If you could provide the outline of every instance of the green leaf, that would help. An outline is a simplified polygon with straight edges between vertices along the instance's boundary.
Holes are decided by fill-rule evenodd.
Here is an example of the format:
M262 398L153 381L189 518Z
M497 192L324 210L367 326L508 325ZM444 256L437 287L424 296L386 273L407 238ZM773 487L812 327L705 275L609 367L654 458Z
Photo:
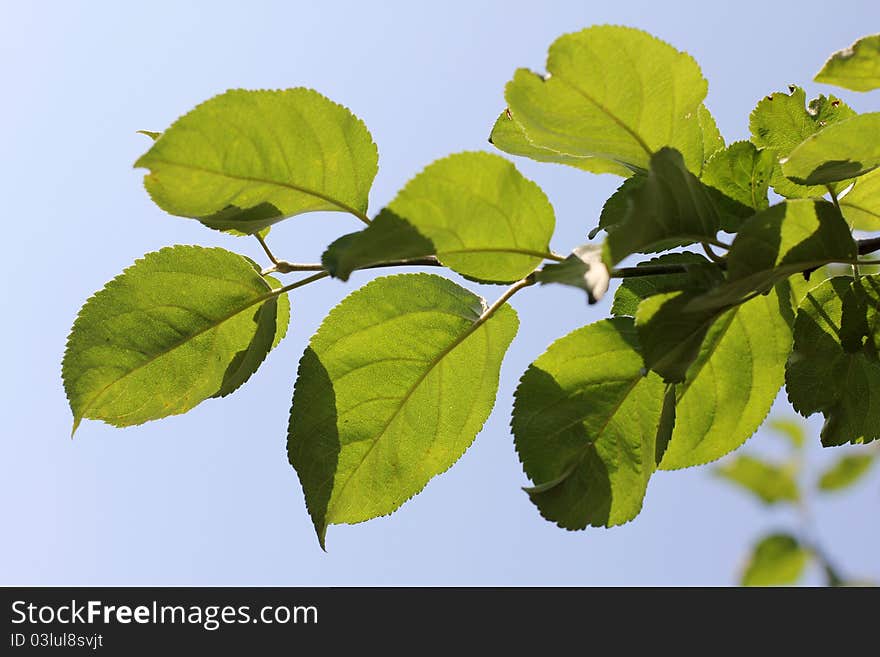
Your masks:
M813 80L817 82L830 84L855 91L869 91L880 87L880 33L861 38L847 48L833 53Z
M769 207L768 193L771 176L776 165L774 152L766 149L759 150L751 142L741 141L732 144L725 149L717 152L708 162L701 177L702 182L720 193L715 196L716 203L723 216L722 227L728 232L736 232L742 219L747 218Z
M854 117L856 113L836 97L820 95L806 106L806 94L801 87L791 86L789 94L779 92L771 94L760 101L750 116L751 141L758 147L774 151L777 160L788 157L793 150L805 140L827 126ZM771 184L777 193L788 198L822 197L827 191L823 186L807 187L793 183L782 174L781 166L774 169Z
M464 453L482 427L494 403L501 362L518 326L517 314L506 304L488 319L483 319L484 300L446 279L428 274L407 274L376 279L350 295L331 311L311 340L301 360L291 409L287 454L299 476L313 523L322 547L328 524L355 523L391 513L422 489L432 477L447 470Z
M707 84L693 58L641 30L616 26L597 26L560 37L550 47L546 66L549 76L543 77L525 69L519 69L506 87L505 96L512 116L523 131L525 139L532 146L569 156L597 158L637 171L648 169L650 154L666 145L682 152L689 169L699 173L704 158L703 129L711 141L715 139L705 121L700 122L701 104L707 93Z
M701 128L703 147L703 166L712 158L712 156L725 147L724 139L719 130L713 117L705 105L700 105L698 112L698 118Z
M798 486L793 474L790 469L766 462L746 454L742 454L716 467L715 471L717 475L734 483L758 497L763 503L770 505L781 502L796 502L799 498Z
M499 116L494 125L488 141L500 150L514 155L527 157L533 160L541 162L562 164L593 173L610 173L626 177L632 174L630 169L617 163L591 156L584 156L572 155L556 151L531 143L526 136L521 126L517 123L508 109Z
M74 418L74 431L83 418L99 419L115 426L129 426L187 411L209 397L227 395L249 378L285 329L290 309L248 259L216 247L175 246L151 253L135 263L86 302L72 327L63 361L62 376Z
M743 222L728 254L728 282L695 299L688 308L694 312L734 304L757 293L764 293L779 282L797 273L814 269L831 262L852 261L858 257L857 246L843 217L831 203L807 199L786 201L770 208Z
M791 329L781 309L780 294L786 292L786 285L727 311L709 329L694 361L687 370L684 382L677 385L676 424L671 441L660 467L667 470L696 466L715 460L736 449L754 434L764 421L784 381L785 365L792 344Z
M610 233L624 221L631 207L631 195L644 184L647 179L646 175L638 174L626 179L606 201L601 212L598 225L589 232L588 239L594 239L601 229Z
M646 181L629 193L629 204L624 220L609 234L605 244L605 262L610 268L631 254L648 250L670 241L681 243L714 239L720 224L720 218L710 197L708 189L691 173L685 168L681 154L673 150L664 148L651 157L650 168Z
M297 88L278 91L230 90L199 105L168 128L134 166L151 170L144 180L149 195L164 210L175 215L196 218L211 228L255 233L287 217L313 211L345 211L366 220L368 194L377 171L378 151L363 123L342 106L309 89Z
M600 321L577 330L555 342L526 370L515 393L512 428L518 453L526 474L536 485L527 491L543 516L567 529L618 525L633 519L640 511L649 479L655 469L658 435L662 446L669 429L668 405L664 414L664 384L655 374L643 374L636 334L630 318L614 318Z
M793 419L775 418L768 421L768 427L785 436L791 443L794 447L799 449L803 447L806 439L803 425L800 421Z
M880 132L880 111L856 116L834 124L809 137L793 150L787 158L782 161L782 173L796 183L806 185L822 185L846 180L864 175L880 166L880 141L877 137Z
M789 585L794 584L800 579L811 553L801 546L796 538L788 534L779 533L767 536L756 545L741 580L742 586L762 586Z
M602 299L608 288L610 280L610 274L601 257L601 246L587 244L575 248L572 254L560 263L551 263L544 266L536 275L536 280L542 284L555 283L568 285L580 288L586 291L588 296L588 303L592 304Z
M858 481L869 471L875 460L875 454L849 454L841 457L829 468L822 474L818 482L818 487L823 490L830 491L845 489Z
M663 272L665 267L682 265L688 270L681 273L659 273L655 275L631 277L625 278L617 290L611 310L612 315L621 316L635 316L639 304L645 299L653 295L680 290L687 291L706 291L725 279L721 268L700 254L689 252L665 254L640 263L636 266L644 268L659 268Z
M281 294L272 300L262 304L254 317L257 328L253 339L247 349L238 352L230 364L220 390L212 397L224 397L232 393L242 385L255 373L270 351L276 347L286 335L290 318L290 300L287 294ZM274 291L282 287L281 282L270 276L265 276L264 279ZM261 268L256 263L250 262L258 274Z
M412 224L396 215L388 209L383 209L367 228L361 231L345 235L330 244L322 256L322 263L332 276L347 281L354 270L372 266L391 261L414 259L436 254L436 249L432 241L419 232Z
M800 304L794 326L794 345L786 371L786 387L789 399L796 410L806 416L821 411L826 419L820 436L824 446L868 442L880 437L880 361L877 354L880 343L880 275L864 276L857 281L848 277L836 277L811 290Z
M850 191L840 197L839 202L844 216L849 224L853 229L869 231L880 231L880 168L858 178Z
M552 206L538 186L521 175L512 163L500 156L479 152L468 152L453 155L432 163L405 186L382 214L391 214L379 227L370 226L359 234L346 236L332 245L325 259L336 275L346 279L352 267L380 261L384 258L402 259L435 253L441 262L464 276L488 282L511 282L521 279L533 271L549 253L549 242L556 224ZM394 232L399 233L400 241L396 251ZM354 250L354 255L346 254L345 250ZM425 251L430 243L434 250Z
M160 137L162 133L160 132L144 130L137 130L136 133L144 135L150 138L151 140L156 141Z
M662 376L666 383L684 382L688 370L697 357L708 331L728 307L713 307L708 309L690 310L693 300L702 296L697 292L676 292L653 295L640 302L635 314L635 321L638 331L646 367Z

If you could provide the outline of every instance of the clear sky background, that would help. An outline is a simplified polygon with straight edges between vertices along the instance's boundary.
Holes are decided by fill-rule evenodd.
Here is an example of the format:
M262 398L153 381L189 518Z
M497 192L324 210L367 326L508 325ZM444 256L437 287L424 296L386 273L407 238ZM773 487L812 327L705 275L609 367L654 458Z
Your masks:
M357 272L347 284L332 280L295 292L290 334L247 385L228 399L206 402L185 415L122 430L87 420L70 441L71 417L59 375L66 335L82 302L143 253L173 244L219 245L265 261L255 240L221 235L190 220L168 216L152 204L132 163L150 144L136 129L162 130L194 105L228 88L313 87L363 117L380 149L380 167L370 200L374 213L421 167L454 151L492 148L485 140L503 104L503 86L520 65L542 71L548 46L557 36L595 24L612 23L641 27L695 56L709 82L708 104L728 142L747 137L748 114L762 96L798 82L812 95L833 90L810 82L828 54L880 28L880 13L875 2L541 2L243 2L0 2L0 184L4 230L0 343L5 346L0 391L3 418L0 463L0 584L402 585L427 584L733 584L750 544L762 532L798 522L792 511L767 509L712 476L710 467L654 475L641 516L622 528L566 532L543 520L519 487L528 483L516 458L508 426L513 389L523 369L558 337L609 314L610 300L589 308L578 289L527 289L514 299L522 325L504 364L495 412L464 458L395 514L363 524L329 528L327 554L319 550L296 475L285 459L286 425L296 367L303 347L329 309L372 275ZM831 555L852 573L880 579L879 472L856 489L814 504L815 524ZM581 243L619 179L520 160L517 166L544 188L558 213L553 248L562 253ZM356 219L342 214L312 214L278 224L270 237L279 256L313 262L335 236L360 228ZM818 448L818 419L810 420L812 475L838 453ZM880 110L880 93L840 93L857 111ZM762 430L745 449L780 454L783 441ZM485 286L480 292L493 300L503 288ZM773 412L792 413L782 398Z

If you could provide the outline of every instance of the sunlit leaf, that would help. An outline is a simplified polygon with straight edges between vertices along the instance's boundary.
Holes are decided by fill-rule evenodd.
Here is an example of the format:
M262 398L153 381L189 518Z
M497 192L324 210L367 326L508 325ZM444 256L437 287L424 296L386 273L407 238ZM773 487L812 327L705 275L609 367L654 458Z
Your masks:
M707 84L693 58L641 30L609 25L593 27L560 37L550 47L546 66L548 75L542 76L525 69L519 69L506 87L505 96L511 114L531 147L575 157L601 159L634 171L647 170L651 154L665 146L680 150L690 170L699 173L704 159L703 134L704 128L711 143L717 139L704 120L701 127L700 115L702 102L707 92ZM500 140L492 139L501 148Z
M365 218L370 188L377 171L378 152L364 124L345 108L310 89L298 88L279 91L230 90L203 103L173 123L134 165L151 171L145 177L145 185L153 200L164 210L175 215L196 218L209 227L253 233L293 215L315 211L343 211Z
M72 328L63 362L62 373L76 428L83 418L99 419L115 426L127 426L186 412L207 398L229 394L250 377L285 330L289 311L286 301L279 303L276 284L263 279L250 260L222 249L176 245L145 256L95 294L83 307Z
M856 91L869 91L880 87L880 33L861 38L847 48L833 53L813 80L817 82L829 84Z
M598 322L577 330L555 342L525 372L516 391L512 424L517 450L525 472L535 485L526 491L544 517L567 529L618 525L634 518L641 509L648 481L655 468L659 434L661 447L667 441L672 419L668 405L664 405L665 387L655 374L644 375L635 331L630 318L615 318Z
M442 277L425 274L405 274L376 279L347 297L333 309L312 338L300 362L289 423L288 454L303 487L308 509L322 546L329 524L355 523L391 513L422 489L432 477L447 470L464 452L481 429L494 404L501 362L519 324L514 311L506 304L484 322L484 300Z

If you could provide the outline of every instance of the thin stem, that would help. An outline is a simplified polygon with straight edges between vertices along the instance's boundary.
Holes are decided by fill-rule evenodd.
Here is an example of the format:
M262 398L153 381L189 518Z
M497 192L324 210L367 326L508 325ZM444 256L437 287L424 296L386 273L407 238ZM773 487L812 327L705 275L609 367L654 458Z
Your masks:
M858 251L859 255L865 255L880 250L880 237L876 237L865 239L858 241Z
M645 265L633 267L625 267L614 269L610 272L610 278L628 278L672 274L687 274L690 270L690 265L684 264L668 264L666 265ZM723 261L717 264L723 269L726 267L726 263Z
M263 237L258 233L254 233L255 238L256 238L266 254L270 261L277 267L278 261L272 252L269 248Z
M482 313L475 325L479 325L483 323L488 319L505 303L515 294L520 290L535 284L535 280L534 276L530 275L525 278L515 283L509 288L490 306Z
M274 290L276 296L293 290L329 276L329 272L323 271L308 277Z
M726 243L717 239L713 238L709 238L705 240L707 243L717 247L722 248L729 251L732 245Z

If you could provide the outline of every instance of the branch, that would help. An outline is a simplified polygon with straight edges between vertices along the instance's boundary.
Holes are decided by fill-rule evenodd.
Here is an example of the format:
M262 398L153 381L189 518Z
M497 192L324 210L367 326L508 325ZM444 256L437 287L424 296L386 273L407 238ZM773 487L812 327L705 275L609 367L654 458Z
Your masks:
M693 265L683 264L667 264L665 265L646 265L613 269L610 273L610 278L629 278L673 274L687 274ZM283 273L304 272L308 271L321 272L326 276L330 274L322 263L293 263L278 259L273 266L263 271L264 275L274 272ZM434 256L416 258L392 260L356 268L360 270L393 267L427 266L438 267L445 266ZM865 255L880 250L880 236L857 241L859 255ZM726 262L722 261L715 263L722 269L726 269Z
M859 255L865 255L880 250L880 237L876 237L860 240L857 242Z

